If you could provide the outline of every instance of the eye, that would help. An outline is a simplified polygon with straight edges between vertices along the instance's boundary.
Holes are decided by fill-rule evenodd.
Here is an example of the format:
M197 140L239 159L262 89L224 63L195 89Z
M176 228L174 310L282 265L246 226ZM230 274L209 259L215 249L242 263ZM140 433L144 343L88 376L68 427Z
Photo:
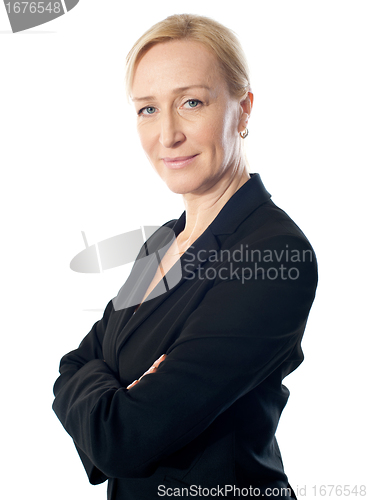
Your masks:
M151 115L155 113L156 112L156 108L152 106L149 106L145 107L140 110L139 109L138 115Z
M199 106L199 105L203 103L199 100L195 99L191 99L187 101L186 101L183 106L187 108L195 108Z

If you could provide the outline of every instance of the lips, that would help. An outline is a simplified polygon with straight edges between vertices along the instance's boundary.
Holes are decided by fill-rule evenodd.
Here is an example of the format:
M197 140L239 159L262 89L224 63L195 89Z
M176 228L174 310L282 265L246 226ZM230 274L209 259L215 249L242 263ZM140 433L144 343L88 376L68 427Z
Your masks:
M174 158L168 157L162 158L163 162L167 168L172 169L179 169L191 164L198 155L196 154L194 155L188 156L172 157Z

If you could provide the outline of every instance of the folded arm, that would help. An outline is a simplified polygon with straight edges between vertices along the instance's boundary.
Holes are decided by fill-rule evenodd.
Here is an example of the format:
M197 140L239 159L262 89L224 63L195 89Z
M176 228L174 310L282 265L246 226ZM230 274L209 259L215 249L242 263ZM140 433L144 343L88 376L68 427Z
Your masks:
M61 360L59 369L60 375L54 385L54 394L57 395L70 379L88 362L95 359L103 359L102 348L102 341L110 314L113 309L112 300L106 306L102 319L96 322L87 336L82 341L78 348L65 355Z
M219 281L206 295L200 305L189 317L178 339L169 350L166 357L154 373L145 375L140 382L129 389L122 387L103 359L93 359L82 365L59 392L54 403L54 409L62 423L84 455L107 477L143 477L149 475L160 460L178 450L197 437L224 411L236 400L254 388L285 362L285 372L290 372L294 367L287 366L289 356L301 338L315 291L315 264L301 263L299 281L276 279L266 286L262 279L244 283L240 280Z

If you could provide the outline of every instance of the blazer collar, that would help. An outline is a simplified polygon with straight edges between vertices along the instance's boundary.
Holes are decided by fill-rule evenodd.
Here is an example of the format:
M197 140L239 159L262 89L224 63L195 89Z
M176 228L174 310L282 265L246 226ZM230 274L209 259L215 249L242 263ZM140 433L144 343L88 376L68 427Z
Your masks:
M250 174L250 179L241 186L227 202L213 221L208 227L211 231L213 235L228 234L232 234L243 221L256 209L271 198L271 194L266 190L259 173ZM184 229L186 220L186 212L184 211L178 220L171 221L173 230L176 236Z

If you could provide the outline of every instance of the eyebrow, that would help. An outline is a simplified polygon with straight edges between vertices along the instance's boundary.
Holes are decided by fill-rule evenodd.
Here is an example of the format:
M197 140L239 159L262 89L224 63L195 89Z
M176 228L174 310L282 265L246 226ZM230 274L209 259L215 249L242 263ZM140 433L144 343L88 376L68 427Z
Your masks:
M203 85L197 84L199 85L193 85L175 88L172 92L174 94L189 90L193 88L205 88L203 89L212 90L207 85ZM132 101L134 102L139 101L153 100L156 98L155 97L151 95L152 96L136 97L132 97Z

